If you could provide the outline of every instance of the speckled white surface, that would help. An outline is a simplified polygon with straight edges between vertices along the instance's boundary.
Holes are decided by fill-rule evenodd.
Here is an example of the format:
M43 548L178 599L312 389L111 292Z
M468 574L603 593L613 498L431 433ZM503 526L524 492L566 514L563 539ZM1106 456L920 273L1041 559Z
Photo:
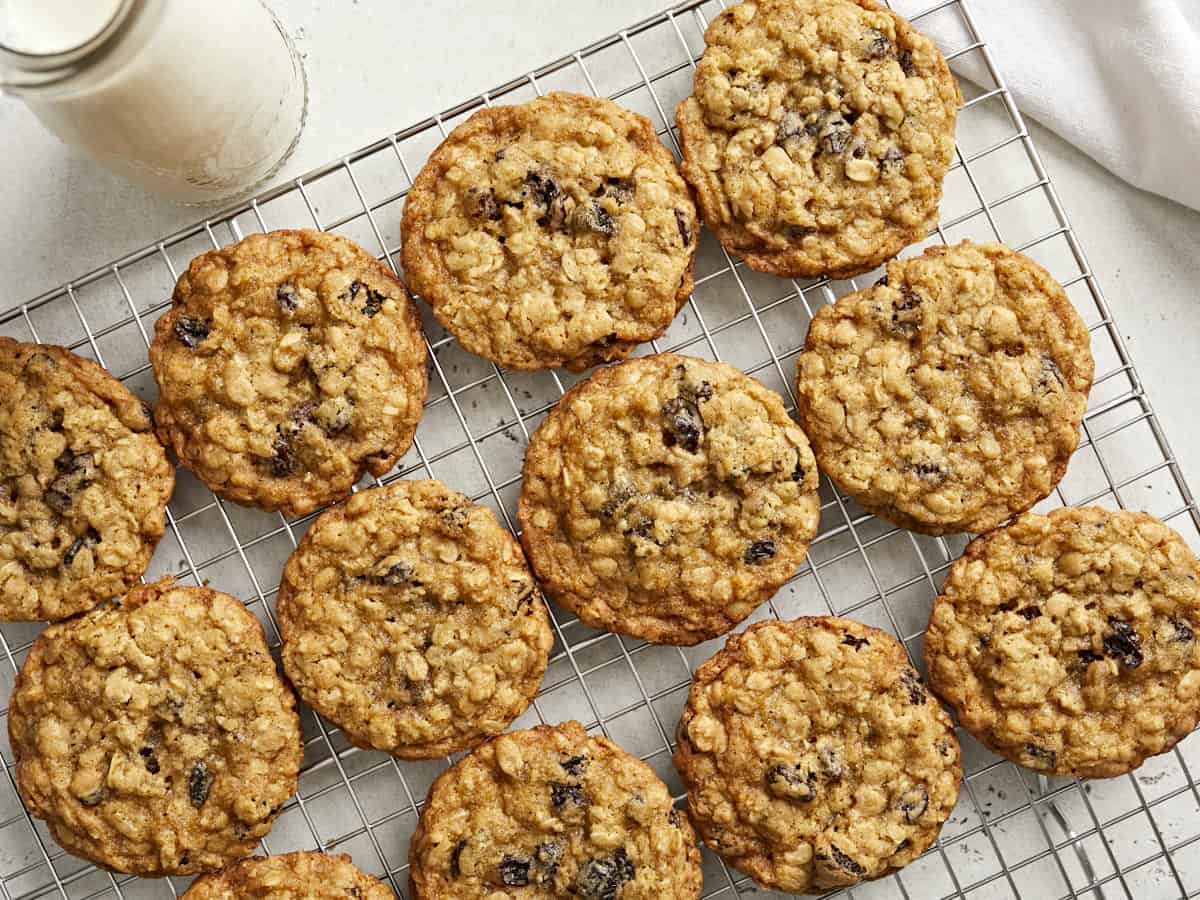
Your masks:
M599 2L528 0L513 4L462 0L272 0L306 58L312 89L309 124L297 151L278 180L292 177L658 11L666 0L603 0ZM1200 344L1200 213L1130 188L1035 124L1034 137L1186 474L1200 483L1200 416L1194 415L1195 353ZM169 205L115 179L44 133L18 101L0 98L0 310L18 303L202 218L203 212ZM1005 233L1023 233L1022 225L1045 227L1045 213L1025 224L1019 207L1004 211ZM1170 880L1157 873L1143 898L1170 897ZM1152 763L1140 781L1150 793L1162 775ZM1124 842L1136 850L1148 831L1138 823L1139 834ZM923 9L929 0L904 0L903 9ZM860 888L854 896L893 896ZM1039 875L1036 865L1024 870L1031 879ZM1040 896L1022 881L1026 896ZM247 61L247 77L253 77L253 61Z
M663 0L606 0L602 3L568 3L540 0L505 5L475 0L386 2L382 0L275 0L274 5L305 55L312 86L310 123L282 178L299 174L420 118L660 10ZM1184 470L1193 479L1200 477L1200 417L1193 415L1194 349L1200 345L1200 213L1131 188L1035 124L1034 137L1118 321ZM0 97L0 307L8 307L198 219L198 211L161 202L103 172L43 131L17 100Z

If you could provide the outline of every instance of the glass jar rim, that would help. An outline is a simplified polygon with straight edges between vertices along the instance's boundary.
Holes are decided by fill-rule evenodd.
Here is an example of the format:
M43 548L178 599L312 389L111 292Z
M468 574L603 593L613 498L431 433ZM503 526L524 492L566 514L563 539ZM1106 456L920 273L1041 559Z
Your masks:
M147 5L147 0L121 0L112 15L99 30L72 47L45 52L40 52L17 48L0 41L0 85L4 85L9 76L16 76L16 87L26 86L33 87L56 82L69 77L92 63L105 54L117 43L139 11Z

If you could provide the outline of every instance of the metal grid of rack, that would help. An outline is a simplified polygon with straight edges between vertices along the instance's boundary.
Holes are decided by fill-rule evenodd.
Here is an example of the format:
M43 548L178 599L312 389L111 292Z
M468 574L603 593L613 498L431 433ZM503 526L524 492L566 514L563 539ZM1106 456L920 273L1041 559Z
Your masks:
M461 104L0 315L0 335L61 344L101 362L146 401L156 394L145 351L154 320L166 309L175 278L192 256L255 232L283 227L317 227L351 237L396 267L402 198L425 157L451 128L484 104L520 102L555 88L605 95L649 117L677 153L672 109L689 92L706 25L725 0L691 0ZM1200 741L1197 734L1127 777L1095 782L1043 778L999 759L961 732L966 774L960 801L936 846L900 874L838 893L855 898L1190 898L1200 896ZM1063 484L1040 508L1091 503L1152 511L1200 547L1200 517L1064 211L965 0L948 0L914 11L892 1L920 27L937 32L948 59L975 57L985 85L969 91L935 241L1003 240L1040 260L1063 283L1091 331L1098 373L1079 447ZM435 477L473 496L514 527L522 457L530 434L574 378L562 372L509 373L462 351L423 308L430 349L431 395L412 451L383 479ZM407 846L428 786L450 760L414 763L352 748L336 729L304 710L305 757L298 790L263 843L264 852L336 848L407 897ZM902 639L917 663L929 605L966 538L925 538L877 520L823 482L821 530L801 571L752 617L845 614L884 628ZM576 718L647 760L681 800L683 789L670 763L673 730L694 668L722 642L686 649L656 646L592 630L552 605L555 643L545 683L517 727ZM799 282L758 275L730 256L705 231L698 256L695 294L665 336L642 352L670 350L731 362L794 401L792 374L814 308L875 279ZM183 583L205 582L246 600L277 647L273 602L282 565L313 517L292 520L220 501L182 469L164 537L146 578L174 575ZM183 892L185 879L149 881L103 872L63 852L23 808L14 790L11 752L4 740L0 803L0 898L169 897ZM39 624L0 626L0 695L6 698ZM705 898L764 892L705 850Z

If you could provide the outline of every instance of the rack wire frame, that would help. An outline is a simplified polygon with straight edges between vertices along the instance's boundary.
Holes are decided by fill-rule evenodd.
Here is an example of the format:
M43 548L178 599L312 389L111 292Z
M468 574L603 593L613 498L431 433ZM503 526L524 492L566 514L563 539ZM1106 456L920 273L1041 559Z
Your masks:
M105 365L149 403L156 395L145 354L153 322L168 306L171 287L190 256L275 227L315 227L355 238L397 271L400 210L408 187L425 157L455 124L483 105L527 100L554 88L606 95L649 116L676 154L672 108L688 93L705 26L726 0L689 0L0 314L0 335L62 344ZM829 895L852 898L1200 898L1200 732L1126 777L1089 783L1038 776L992 755L960 730L966 771L960 802L935 847L899 874ZM973 93L960 116L959 143L934 241L1002 240L1042 260L1066 287L1091 330L1098 375L1068 477L1039 509L1087 504L1148 509L1200 546L1200 514L1044 166L965 0L943 0L908 15L919 27L934 26L949 59L974 55L989 83ZM414 447L392 471L359 487L410 477L438 477L490 506L514 531L522 452L539 421L575 379L562 372L511 373L464 353L423 308L430 352L431 394ZM751 619L827 613L859 617L900 637L917 665L928 609L966 537L924 538L875 519L823 480L821 529L802 570ZM407 897L407 845L429 784L452 759L413 764L351 747L336 728L303 709L305 755L299 790L262 844L263 852L336 848ZM694 669L721 641L686 649L653 645L591 630L551 603L555 644L545 683L517 727L574 718L620 742L656 769L682 803L684 790L670 764L674 727ZM669 350L732 362L782 393L794 410L793 367L814 308L875 279L798 282L758 275L727 254L705 231L699 254L695 294L668 333L641 352ZM312 520L251 511L217 499L181 469L165 535L146 578L172 574L184 583L206 582L245 599L278 649L273 603L282 563ZM64 853L16 796L10 747L0 738L0 898L168 897L182 894L187 879L143 880L106 872ZM0 689L5 699L40 624L0 625ZM765 893L706 850L704 898ZM1026 179L1008 186L1020 162Z

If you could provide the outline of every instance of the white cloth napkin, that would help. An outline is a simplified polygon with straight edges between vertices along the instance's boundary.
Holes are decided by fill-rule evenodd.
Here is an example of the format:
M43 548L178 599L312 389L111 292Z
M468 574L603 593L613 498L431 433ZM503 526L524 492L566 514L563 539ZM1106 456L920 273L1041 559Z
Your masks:
M1200 210L1200 0L968 0L970 10L1022 112L1044 124L1111 171L1136 186ZM978 53L969 53L951 63L956 72L980 84L991 84ZM951 46L961 46L962 37L945 34L946 16L934 15L915 24Z

